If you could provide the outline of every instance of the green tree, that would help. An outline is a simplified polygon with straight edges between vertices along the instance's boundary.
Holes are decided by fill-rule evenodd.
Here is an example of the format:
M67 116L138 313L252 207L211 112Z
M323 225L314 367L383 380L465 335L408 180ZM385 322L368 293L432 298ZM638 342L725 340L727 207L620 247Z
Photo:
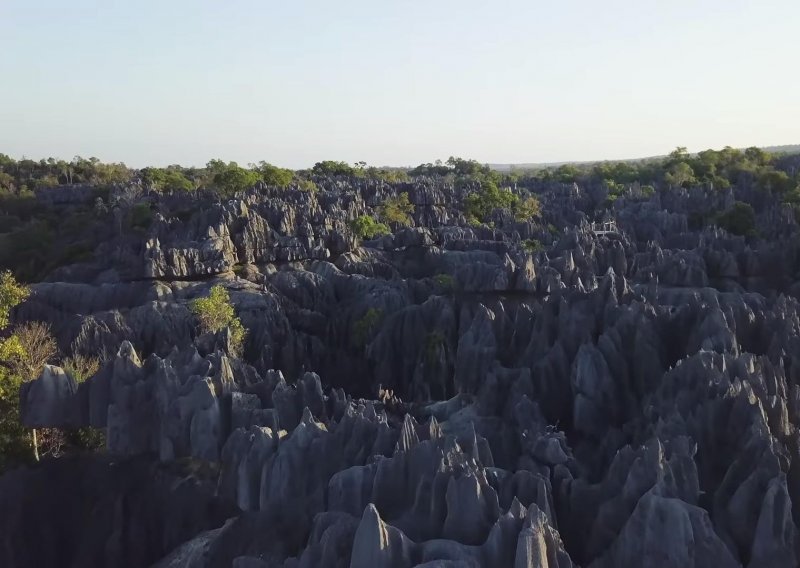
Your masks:
M194 184L187 178L185 174L178 169L173 168L169 169L155 168L146 168L141 171L143 181L148 185L159 191L175 192L182 191L190 191L194 189Z
M175 170L167 170L165 173L164 185L163 186L164 190L171 192L191 191L195 189L193 182L186 177L186 175L179 171Z
M270 164L262 160L255 169L260 175L263 181L269 186L286 187L291 184L294 179L294 172L291 170L278 167Z
M751 205L737 200L729 210L718 215L716 219L716 224L722 228L733 234L743 236L751 236L755 235L755 213Z
M198 320L200 329L204 333L216 333L227 327L230 334L232 355L239 355L246 336L246 331L238 317L237 317L228 292L225 288L219 285L211 286L209 296L195 299L190 306L192 312Z
M433 276L433 279L437 286L447 293L449 293L453 291L455 287L455 281L452 275L445 273L440 273Z
M358 238L362 240L367 240L375 238L377 236L385 235L391 233L390 229L385 224L377 222L373 217L366 215L362 215L351 221L350 225L351 229Z
M106 444L105 430L100 428L84 427L64 433L66 442L70 445L80 449L94 451L102 449ZM80 385L98 372L100 368L100 360L95 357L89 357L78 354L73 354L62 362L63 369L68 374Z
M745 157L750 161L760 166L765 166L769 164L773 158L771 154L757 147L747 147L744 152Z
M312 173L317 175L332 176L354 176L356 173L355 168L342 161L338 161L324 160L326 161L317 162L312 168Z
M406 182L410 180L409 174L405 170L399 169L368 167L366 170L366 177L373 179L379 179L389 183L393 183Z
M158 190L162 190L165 181L166 173L164 169L158 168L149 167L142 169L140 173L144 184Z
M576 166L571 164L564 164L556 169L554 173L556 180L562 183L571 183L577 181L580 175L580 172Z
M687 187L697 183L694 171L688 163L680 161L669 167L664 176L665 181L672 186L679 187Z
M254 186L261 178L260 174L256 171L246 169L239 166L236 162L220 165L219 161L212 161L209 162L208 169L213 173L212 184L224 195L232 195L238 192L244 191Z
M144 231L149 228L153 221L153 213L149 204L147 203L137 203L128 210L128 220L130 228L139 231Z
M24 351L18 337L13 334L9 335L7 329L11 310L25 300L29 294L28 288L18 283L9 271L0 274L0 472L4 471L13 464L30 459L30 446L27 432L22 428L19 417L19 390L22 383L22 378L13 372L14 363L19 357L24 356Z
M99 371L100 367L100 360L95 357L89 357L78 354L73 354L62 361L62 368L79 384L84 382Z
M23 382L34 380L40 375L45 365L51 362L58 352L57 344L51 333L50 326L42 322L28 322L14 328L14 337L20 347L14 355L8 362L11 368L12 374ZM51 429L44 429L42 439L45 454L52 453L54 446L60 448L63 444L63 433ZM36 461L40 460L39 441L36 428L32 432L33 453Z
M9 270L0 274L0 331L9 325L10 312L13 308L24 301L29 296L29 291L27 287L17 282Z
M767 170L760 174L758 180L758 184L761 189L780 195L784 194L792 190L795 184L789 176L785 172L777 170Z
M383 310L375 308L369 308L363 316L354 323L352 336L353 341L357 347L361 348L365 347L374 334L381 322L384 315Z
M529 239L522 241L522 248L527 252L533 254L541 250L545 250L541 242L535 239Z
M411 203L407 192L403 192L395 197L389 197L380 208L380 215L383 221L387 223L394 223L399 225L408 226L411 224L411 216L415 210L415 206Z
M495 209L508 208L514 208L519 201L519 197L507 189L502 190L491 180L482 182L480 191L474 192L470 194L465 198L464 203L465 214L468 220L473 223L485 222L488 217Z
M679 146L669 154L668 159L669 162L676 163L681 161L685 161L689 156L687 147Z
M299 178L297 181L297 185L299 190L304 192L313 193L317 193L318 189L317 185L311 180L303 178Z
M457 176L479 177L487 175L491 173L491 168L487 165L483 165L473 159L468 160L452 156L445 162Z
M539 199L535 196L529 196L517 202L514 208L514 215L516 220L520 222L525 222L541 217L541 205Z
M0 172L0 190L3 191L10 192L14 190L15 186L15 178L11 174L1 171Z

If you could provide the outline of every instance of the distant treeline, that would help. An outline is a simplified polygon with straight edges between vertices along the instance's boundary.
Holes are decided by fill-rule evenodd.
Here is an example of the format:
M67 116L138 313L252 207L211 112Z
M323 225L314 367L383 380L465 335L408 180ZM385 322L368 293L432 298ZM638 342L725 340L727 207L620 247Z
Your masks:
M389 182L403 182L419 176L449 177L456 183L463 181L490 181L498 185L527 184L540 182L579 183L606 183L613 194L619 187L637 182L642 185L687 187L702 184L723 189L746 180L772 192L786 193L797 189L799 154L773 153L754 147L743 150L727 147L721 150L708 150L690 155L685 148L678 148L666 157L639 161L612 161L581 164L566 164L555 167L531 169L515 169L502 173L476 161L453 157L411 168L376 168L360 162L351 165L341 161L320 161L310 169L294 171L275 166L264 161L243 167L234 162L211 160L202 168L173 165L162 168L150 167L134 170L121 163L104 163L96 158L75 157L71 162L52 158L38 160L25 159L15 160L0 153L0 193L24 195L39 188L79 184L102 186L138 181L147 187L159 191L191 191L203 188L229 195L248 188L259 182L280 187L295 185L301 189L314 191L316 177L339 177L380 179Z
M680 147L664 158L634 161L563 165L542 169L499 172L480 162L455 157L410 168L375 168L361 162L352 165L339 161L320 161L308 170L293 171L263 162L245 167L215 159L202 168L175 166L132 169L121 163L104 163L95 158L16 160L0 153L0 268L11 268L21 281L38 281L58 267L91 259L98 244L121 235L142 234L150 225L155 215L147 201L139 199L145 191L188 193L203 190L227 197L260 183L310 192L317 191L317 184L336 177L343 180L375 179L391 183L409 182L420 176L437 177L453 187L466 188L462 204L466 219L472 223L486 222L497 208L510 210L516 219L536 218L541 213L536 190L571 183L607 189L605 203L599 206L609 206L635 184L639 184L638 196L648 197L658 188L700 186L717 189L744 184L764 191L792 207L800 220L799 154L772 154L758 148L710 150L693 154ZM72 187L88 187L91 200L70 201L68 214L33 195L37 189L54 188L68 190ZM737 234L752 234L754 213L750 205L743 203L717 223ZM403 217L412 203L394 203L399 215L383 215L390 220ZM361 219L371 224L362 230L369 232L383 228L377 219ZM188 217L192 211L172 212L179 218ZM382 210L387 212L393 204L384 204Z

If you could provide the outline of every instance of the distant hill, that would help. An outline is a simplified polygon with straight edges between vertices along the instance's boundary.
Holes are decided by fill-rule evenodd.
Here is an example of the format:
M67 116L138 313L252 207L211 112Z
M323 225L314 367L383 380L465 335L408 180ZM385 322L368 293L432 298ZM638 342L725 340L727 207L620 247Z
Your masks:
M779 154L789 154L800 153L800 143L795 145L789 145L775 146L763 147L762 149L770 153Z
M639 158L634 158L618 160L593 160L575 161L553 162L535 163L487 164L491 169L502 172L508 172L515 169L520 170L532 170L556 167L567 164L581 165L582 164L591 164L605 161L624 162L634 162L654 160L666 157L664 155ZM776 154L792 154L796 153L800 154L800 144L788 145L760 147L765 151Z

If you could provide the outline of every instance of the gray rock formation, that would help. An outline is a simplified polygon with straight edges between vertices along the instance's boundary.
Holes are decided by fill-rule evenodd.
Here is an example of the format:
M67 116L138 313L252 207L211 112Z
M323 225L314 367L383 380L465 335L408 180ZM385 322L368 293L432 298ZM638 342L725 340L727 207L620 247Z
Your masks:
M594 205L606 198L599 189L542 184L537 190L545 209L543 223L519 222L507 213L493 213L494 226L467 226L460 205L469 189L426 178L407 183L322 178L317 193L259 187L223 203L186 203L181 198L155 197L156 220L144 235L110 240L99 246L92 265L57 273L76 276L34 285L32 299L15 311L16 320L50 321L63 350L107 354L102 370L81 384L53 365L21 389L21 418L26 427L106 428L108 452L118 464L153 459L162 468L188 463L210 468L204 496L232 508L226 518L201 513L194 529L159 539L157 546L131 536L161 566L317 567L560 567L797 566L800 550L800 314L796 227L773 203L758 210L763 239L736 238L717 228L693 229L690 215L727 208L745 190L672 189L645 196L631 189L610 208L617 230L593 231ZM198 335L188 305L214 284L225 285L249 336L241 359L230 355L226 333ZM358 242L347 223L401 191L416 205L411 226L372 241ZM0 488L0 501L15 504L10 517L24 524L21 506L9 494L22 478ZM18 548L6 538L0 546L0 565L11 565ZM525 240L542 243L535 254Z

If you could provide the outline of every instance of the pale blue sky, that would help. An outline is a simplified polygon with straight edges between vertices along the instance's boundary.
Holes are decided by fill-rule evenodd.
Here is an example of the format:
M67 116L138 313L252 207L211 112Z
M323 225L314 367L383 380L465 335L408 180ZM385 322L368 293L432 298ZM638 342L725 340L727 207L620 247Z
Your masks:
M14 156L70 158L77 154L136 165L177 163L200 165L214 157L246 163L261 160L298 169L325 158L378 165L411 165L455 155L487 162L536 162L637 157L666 153L679 144L697 150L712 147L800 143L800 0L639 0L509 1L185 0L0 0L0 151Z

